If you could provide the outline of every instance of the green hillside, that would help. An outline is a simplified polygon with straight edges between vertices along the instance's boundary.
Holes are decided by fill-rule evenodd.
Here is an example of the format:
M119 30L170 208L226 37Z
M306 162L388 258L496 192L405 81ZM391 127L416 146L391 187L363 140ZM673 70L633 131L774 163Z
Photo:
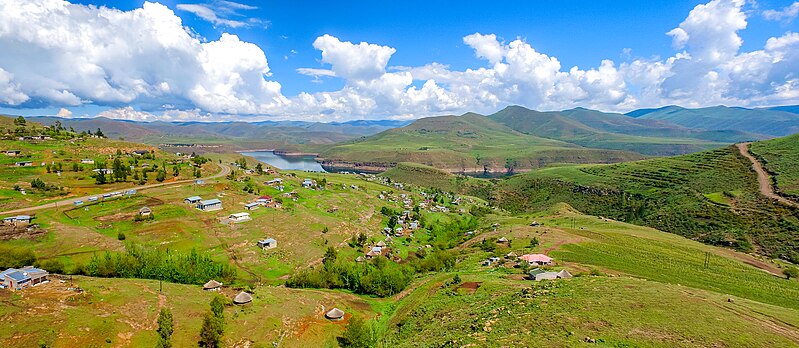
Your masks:
M790 195L795 197L799 197L799 134L772 140L753 143L750 147L750 151L763 163L765 168L769 171L776 183L776 187L780 193Z
M712 132L690 129L672 123L653 120L636 118L614 113L607 113L581 108L562 111L541 112L530 110L520 106L510 106L488 117L522 133L560 140L588 147L632 151L647 155L664 156L690 153L719 147L734 142L763 139L763 136L736 131Z
M574 166L547 168L516 176L502 182L492 198L496 205L518 212L538 210L558 202L565 202L586 213L610 217L632 223L649 226L715 245L729 246L744 251L757 251L767 255L799 261L799 210L776 203L760 195L756 176L747 160L740 155L734 146L695 154L610 165Z
M324 165L338 167L358 166L380 170L392 167L401 162L413 162L435 167L450 172L515 172L538 168L555 163L611 163L643 158L637 154L623 151L591 149L560 141L521 133L481 115L468 114L461 116L446 116L421 119L405 127L389 130L376 135L332 147L320 153Z
M710 130L732 130L777 136L783 136L799 132L799 114L777 109L750 109L734 107L719 106L695 109L689 109L676 106L669 106L657 109L647 109L637 110L627 115L641 119L666 121L690 128Z

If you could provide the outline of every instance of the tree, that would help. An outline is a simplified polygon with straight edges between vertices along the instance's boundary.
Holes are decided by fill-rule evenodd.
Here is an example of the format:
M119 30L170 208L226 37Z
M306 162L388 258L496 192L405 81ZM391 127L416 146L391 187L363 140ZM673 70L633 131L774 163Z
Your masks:
M795 278L799 277L799 269L793 266L789 266L784 269L783 268L783 273L786 277L788 279Z
M263 171L263 167L261 163L258 163L255 168L255 171L258 173L262 173Z
M212 348L216 348L221 346L222 338L224 331L224 299L219 296L215 296L210 303L210 310L206 313L204 317L200 335L201 338L199 344L201 347Z
M176 177L179 175L179 170L177 165L176 165L174 166L173 167L173 176Z
M531 248L535 248L539 245L540 241L539 241L538 237L533 237L535 238L531 239L529 246Z
M376 346L376 339L372 329L368 324L358 317L353 317L346 327L346 330L341 337L338 337L338 341L341 347L362 348L367 348Z
M101 129L99 127L95 133L96 136L100 138L105 138L105 136Z
M158 340L156 346L158 348L169 348L172 346L171 341L171 336L173 332L173 317L171 311L167 308L162 308L159 314L158 321L158 327L157 331L158 335Z
M335 261L337 258L337 251L331 246L329 246L325 252L323 262L325 266L332 265Z
M166 174L165 170L161 169L163 170L158 171L156 178L156 181L161 182L163 182L166 178Z
M22 116L20 116L15 119L14 124L18 126L24 126L26 125L26 121L24 117Z
M103 170L100 170L99 172L98 170L94 176L96 181L96 184L101 185L107 183L107 180L105 174Z

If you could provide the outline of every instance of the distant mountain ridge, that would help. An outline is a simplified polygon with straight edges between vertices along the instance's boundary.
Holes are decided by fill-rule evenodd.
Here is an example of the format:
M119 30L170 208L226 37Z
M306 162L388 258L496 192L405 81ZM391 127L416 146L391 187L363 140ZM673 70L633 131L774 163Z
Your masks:
M784 136L799 132L799 106L786 106L752 109L737 107L718 106L694 109L690 109L672 105L660 108L635 110L625 114L631 117L643 119L664 121L683 126L688 128L710 130L727 130L742 131L775 136Z

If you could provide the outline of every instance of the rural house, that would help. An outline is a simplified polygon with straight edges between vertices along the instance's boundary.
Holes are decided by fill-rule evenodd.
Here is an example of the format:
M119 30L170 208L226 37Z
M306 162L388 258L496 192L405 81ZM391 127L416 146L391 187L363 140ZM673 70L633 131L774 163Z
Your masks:
M93 164L96 162L92 159L81 159L81 163L84 164Z
M19 290L26 287L33 286L46 282L49 274L47 271L29 266L18 269L10 268L0 273L0 288L8 288L14 290Z
M249 203L245 204L245 209L250 210L254 210L260 208L260 204L256 202L252 202L254 203Z
M530 279L536 281L545 280L564 279L568 279L573 277L568 271L564 270L557 272L548 272L537 268L532 270L528 274Z
M6 150L5 153L6 156L15 157L21 154L21 151L19 150Z
M33 166L33 162L29 161L20 161L22 162L17 162L16 161L15 166L20 167L24 167Z
M7 224L12 224L16 226L19 225L25 225L30 223L32 219L32 217L27 215L17 215L19 216L8 217L3 219L3 222Z
M149 216L153 213L152 212L151 208L145 206L145 207L140 208L139 213L139 215L144 216Z
M243 213L238 213L230 214L228 218L228 220L232 223L239 223L249 221L251 220L250 214L245 212L241 212ZM221 202L220 205L221 207Z
M204 200L197 203L196 208L202 211L213 211L222 209L222 201L218 199L210 199L208 200Z
M529 264L538 265L548 265L552 263L552 258L542 254L526 254L519 257L519 260L523 260L529 263Z

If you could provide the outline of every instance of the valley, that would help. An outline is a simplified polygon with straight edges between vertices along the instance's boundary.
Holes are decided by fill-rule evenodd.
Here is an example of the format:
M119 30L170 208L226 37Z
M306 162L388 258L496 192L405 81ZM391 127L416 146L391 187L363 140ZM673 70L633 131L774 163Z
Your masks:
M296 152L316 152L318 159L282 157L273 152L233 152L227 147L160 147L69 131L66 127L0 118L6 134L1 147L20 151L0 161L0 208L4 217L30 215L30 225L4 225L15 232L0 242L2 269L32 265L50 271L49 282L18 290L0 289L0 338L17 346L152 346L158 341L159 311L169 309L174 319L173 346L194 346L203 340L209 302L223 301L224 330L220 343L232 347L291 347L353 345L388 347L485 346L743 346L788 347L799 344L799 281L789 276L799 260L799 211L791 199L793 137L732 144L741 133L722 141L702 139L707 134L658 123L632 121L580 109L540 116L531 111L509 108L489 117L473 114L429 118L361 138L323 147L292 145ZM568 271L566 279L531 281L531 274ZM525 260L536 255L552 258L552 262L539 265ZM324 317L333 307L344 311L340 321ZM202 290L209 279L221 282L220 291ZM243 305L232 302L242 292L253 298ZM335 165L346 173L317 171ZM471 177L483 173L501 173L495 178ZM203 143L202 138L186 138L188 144ZM206 209L215 199L222 207ZM773 196L764 195L763 188L773 189Z

